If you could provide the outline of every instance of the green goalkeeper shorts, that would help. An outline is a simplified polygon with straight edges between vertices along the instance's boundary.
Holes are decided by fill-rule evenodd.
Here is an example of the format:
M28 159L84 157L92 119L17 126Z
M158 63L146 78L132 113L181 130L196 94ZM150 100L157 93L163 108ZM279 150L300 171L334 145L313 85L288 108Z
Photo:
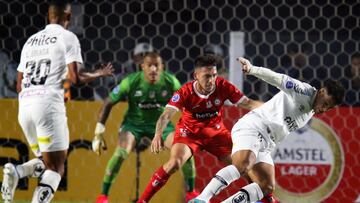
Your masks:
M132 133L135 137L137 145L139 143L140 143L141 138L146 137L150 139L151 140L153 139L155 132L156 126L148 126L140 125L142 126L136 125L131 124L133 123L128 122L124 121L121 126L120 131L128 131ZM170 121L167 126L164 130L163 132L162 139L163 140L165 141L168 135L175 130L174 126Z

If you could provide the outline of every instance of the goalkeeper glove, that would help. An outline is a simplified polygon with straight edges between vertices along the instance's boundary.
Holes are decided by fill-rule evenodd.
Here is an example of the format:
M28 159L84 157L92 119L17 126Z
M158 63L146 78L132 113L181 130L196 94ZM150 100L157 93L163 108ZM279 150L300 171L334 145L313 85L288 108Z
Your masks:
M95 135L92 142L92 149L96 154L100 155L101 153L101 147L104 150L108 149L107 148L105 141L103 137L105 131L105 127L103 123L97 122L95 130Z

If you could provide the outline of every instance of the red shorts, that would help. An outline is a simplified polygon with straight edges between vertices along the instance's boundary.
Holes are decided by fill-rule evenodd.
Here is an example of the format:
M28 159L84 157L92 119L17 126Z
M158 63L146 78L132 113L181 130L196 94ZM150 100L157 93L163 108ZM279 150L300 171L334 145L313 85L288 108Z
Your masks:
M205 150L219 158L227 156L231 154L232 147L232 143L231 134L224 125L223 123L216 125L218 126L199 128L190 128L186 126L179 122L176 126L173 144L177 143L181 143L185 144L190 147L193 153L195 153L201 150Z

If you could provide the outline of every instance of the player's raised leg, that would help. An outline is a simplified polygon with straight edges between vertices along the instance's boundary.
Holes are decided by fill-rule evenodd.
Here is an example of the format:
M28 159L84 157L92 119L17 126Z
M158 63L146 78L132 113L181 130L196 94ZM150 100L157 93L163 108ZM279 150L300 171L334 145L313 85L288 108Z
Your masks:
M193 156L187 160L181 168L182 173L184 178L186 190L185 202L186 202L195 197L199 195L199 193L195 188L195 181L196 173L195 160ZM171 132L166 138L164 142L165 147L169 149L171 149L172 144L174 137L174 132Z
M119 133L119 142L112 156L108 162L105 171L104 177L103 179L102 190L101 194L97 197L96 203L107 203L108 201L108 197L111 186L120 170L122 163L127 159L128 155L134 148L136 144L135 136L129 131L121 130Z
M181 143L177 143L172 146L171 150L170 159L162 166L158 169L156 170L147 186L145 190L142 194L138 201L138 203L147 203L157 191L159 191L166 183L170 176L182 167L182 166L192 155L192 153L190 149L187 145Z

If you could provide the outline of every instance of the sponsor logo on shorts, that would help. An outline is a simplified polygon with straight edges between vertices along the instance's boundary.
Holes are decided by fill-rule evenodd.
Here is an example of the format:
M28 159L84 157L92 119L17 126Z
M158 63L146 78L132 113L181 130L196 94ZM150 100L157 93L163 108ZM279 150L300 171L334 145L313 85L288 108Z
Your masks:
M323 202L337 187L341 179L344 167L344 155L342 146L335 132L324 122L317 118L313 118L309 125L294 132L279 144L272 154L275 164L276 178L278 194L278 198L285 202L297 202L301 203L310 202ZM304 198L299 199L300 196Z
M172 102L178 102L180 98L180 95L178 94L177 94L173 95L173 97L171 99Z

